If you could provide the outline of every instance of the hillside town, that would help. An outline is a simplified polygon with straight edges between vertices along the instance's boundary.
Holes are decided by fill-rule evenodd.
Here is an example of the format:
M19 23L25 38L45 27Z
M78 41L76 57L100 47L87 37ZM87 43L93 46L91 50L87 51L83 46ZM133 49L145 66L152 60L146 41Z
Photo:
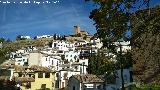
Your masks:
M105 75L96 75L89 73L89 72L88 68L92 68L93 67L88 67L90 62L89 58L93 54L97 54L99 49L103 48L103 44L100 39L91 35L87 32L81 30L80 26L74 26L74 35L65 36L64 39L54 39L54 37L58 37L59 36L47 35L37 36L33 39L42 39L43 38L48 39L52 39L52 42L49 44L46 42L45 46L41 47L33 46L34 45L29 45L25 47L22 47L14 52L9 53L9 59L4 62L0 65L0 81L2 81L4 86L10 85L18 89L25 90L118 90L122 88L121 70L117 69L113 75L114 76L116 76L112 79L115 81L111 82L107 81L106 77L108 77L104 74ZM124 86L130 90L133 84L132 73L132 67L129 67L124 69L123 70ZM132 48L129 46L130 42L128 41L120 40L122 41L112 43L115 45L119 48L115 51L120 52L122 48L122 52L126 52ZM117 62L116 57L114 54L105 52L107 56L112 56L112 61ZM24 40L31 39L32 39L30 36L21 36L20 38ZM0 43L0 47L3 47L3 43ZM122 47L118 47L120 45L119 44L123 45ZM106 73L108 72L103 72Z

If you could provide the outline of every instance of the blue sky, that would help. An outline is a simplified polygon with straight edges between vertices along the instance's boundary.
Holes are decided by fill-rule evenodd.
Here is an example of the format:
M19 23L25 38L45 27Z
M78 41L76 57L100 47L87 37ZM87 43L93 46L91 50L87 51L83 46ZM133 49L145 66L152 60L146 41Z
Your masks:
M0 3L0 37L9 38L13 40L14 40L17 35L29 35L33 37L33 36L47 34L53 34L55 33L64 35L65 34L67 35L75 33L73 31L74 28L72 27L75 25L80 25L82 29L83 29L93 34L96 32L95 28L93 25L93 21L88 18L89 14L89 13L92 9L92 4L88 3L87 3L83 0L58 0L60 2L55 3L51 3L39 4L39 5L34 3L26 4L21 4L18 2L23 1L28 1L26 0L9 0L8 1L12 2L14 1L17 3L15 4L12 3L8 4ZM35 0L36 1L46 1L55 2L56 0ZM3 1L7 1L7 0L3 0ZM30 1L34 1L34 0L30 0Z
M14 40L17 35L28 35L33 37L37 35L50 34L55 34L55 33L64 35L65 34L67 35L75 33L73 31L73 26L76 25L80 25L82 29L87 31L92 34L94 34L96 31L95 27L93 25L94 22L93 21L89 19L89 14L92 9L93 9L93 5L91 3L87 3L83 0L0 0L0 37L9 38L12 40ZM50 1L51 3L38 4L32 3L34 1L38 1L43 2ZM160 0L153 0L151 3L152 6L160 3ZM31 1L31 3L29 4L22 4L18 3L21 1ZM12 2L9 4L7 4L1 3L4 1L8 1ZM56 1L60 1L56 3L52 3ZM13 2L16 2L15 5Z

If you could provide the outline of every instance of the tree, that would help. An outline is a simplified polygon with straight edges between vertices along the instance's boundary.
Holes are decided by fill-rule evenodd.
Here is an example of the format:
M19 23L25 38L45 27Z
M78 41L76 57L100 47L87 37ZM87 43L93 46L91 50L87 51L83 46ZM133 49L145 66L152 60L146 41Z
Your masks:
M130 30L132 30L131 23L131 16L133 8L136 9L138 9L142 7L149 7L149 1L151 0L91 0L92 1L97 5L97 8L91 11L90 15L90 19L91 19L96 22L94 24L96 27L97 31L96 35L100 38L103 43L104 47L108 47L107 48L112 50L109 50L113 53L114 53L119 56L121 71L121 77L123 73L123 63L121 62L123 58L122 53L121 51L119 54L115 52L115 46L113 46L113 42L115 42L125 37L125 33ZM138 3L139 2L143 2L139 6L134 4ZM124 90L124 83L123 81L122 83L122 90ZM90 1L90 0L86 0L86 1ZM123 78L122 77L122 82L123 80ZM120 47L121 49L121 46Z
M77 34L75 34L74 37L79 37L83 36L79 33Z
M12 42L9 38L5 41L8 42Z
M150 83L159 84L160 82L160 76L159 78L160 72L159 74L160 66L160 45L159 39L160 37L160 29L159 31L160 25L160 16L159 18L160 10L160 6L155 6L157 7L150 8L150 14L148 14L148 10L147 9L138 11L133 14L132 19L133 30L132 46L133 48L132 53L134 62L133 67L135 75L134 80L135 78L135 81L143 83Z
M60 40L66 40L65 35L64 35L62 36L61 36Z
M23 35L18 35L16 38L17 42L19 40L21 40L21 36Z
M57 39L57 35L55 33L53 37L55 41Z
M86 40L87 39L87 35L86 35L82 37L84 38L82 39Z
M4 42L6 40L4 38L0 38L0 42Z
M133 8L134 7L136 9L140 9L138 8L142 6L135 6L135 3L142 2L142 4L147 6L150 0L90 0L92 1L97 5L97 8L91 11L90 16L89 18L93 20L95 22L94 24L96 27L97 31L96 35L100 38L101 38L102 42L106 42L104 44L105 47L109 47L112 42L116 41L125 37L125 32L131 30L131 22L130 17L132 13L131 11ZM88 1L90 1L89 0L85 0Z
M111 61L111 58L107 56L106 56L105 52L106 53L105 49L102 49L98 50L97 54L91 54L89 58L89 65L87 71L91 74L102 75L106 73L107 71L108 74L115 70L116 69L115 65L116 66L115 64L117 64L113 61Z

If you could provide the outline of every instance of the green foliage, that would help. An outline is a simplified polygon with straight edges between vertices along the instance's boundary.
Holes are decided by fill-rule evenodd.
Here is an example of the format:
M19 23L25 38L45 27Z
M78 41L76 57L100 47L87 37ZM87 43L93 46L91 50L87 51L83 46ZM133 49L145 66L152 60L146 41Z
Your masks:
M4 62L6 58L5 57L6 52L0 49L0 64Z
M145 7L149 7L149 4L148 4L150 0L84 0L87 1L93 1L96 6L97 4L97 7L93 10L91 11L90 15L90 19L91 19L95 22L94 24L96 27L97 31L96 35L101 39L104 44L104 48L105 47L111 48L109 47L113 44L111 43L114 42L120 39L125 38L125 32L132 30L131 23L131 13L132 15L131 9L132 11L134 6L135 11L137 8L137 10L141 8L142 6ZM141 4L139 5L134 4L136 3L140 3L141 1Z
M133 66L133 60L131 51L130 50L120 56L120 54L117 55L117 65L118 63L117 68L120 69L120 65L122 65L122 68L128 68ZM121 56L121 61L120 59Z
M159 48L160 42L159 43L160 34L160 30L159 32L160 24L160 19L158 15L160 14L160 6L158 6L148 9L150 10L149 13L147 9L139 11L138 11L134 14L132 18L133 32L132 44L133 48L131 49L133 49L132 53L134 62L133 68L135 73L135 81L143 83L154 83L159 84L160 82L160 72L159 74L160 66L160 56L159 58L160 50L160 46Z
M66 40L65 35L64 35L60 37L60 40Z
M116 41L124 37L124 33L129 30L128 25L130 19L129 16L129 11L132 7L136 1L137 0L125 0L127 1L121 0L92 0L97 6L98 4L98 8L94 9L90 14L90 18L94 20L92 21L95 21L95 25L97 30L97 36L103 40L101 41L106 43L106 41L108 42L113 41L111 42ZM106 46L110 45L110 43L109 42Z
M85 41L87 38L86 34L83 38Z
M115 69L115 63L109 59L110 58L106 56L105 52L99 50L98 53L99 54L91 54L90 59L89 57L89 61L88 72L92 74L101 75L105 74L105 72L108 72L109 73L114 71Z
M81 37L81 34L79 33L77 34L75 34L74 37Z
M132 40L134 40L134 44L135 43L134 45L137 47L141 47L140 46L143 42L143 34L150 33L153 35L156 35L160 33L160 29L159 31L160 25L160 17L158 16L160 13L159 14L160 10L160 6L155 6L157 7L151 8L150 7L149 12L148 14L148 9L138 11L132 15L132 19L133 31L133 36Z
M117 42L118 40L126 38L125 37L125 33L130 30L132 31L133 27L131 23L134 18L132 20L131 17L133 8L136 10L140 9L142 7L149 7L149 1L151 0L84 0L87 1L93 1L96 6L97 4L97 6L90 14L90 19L91 19L95 22L94 24L96 27L97 31L96 35L100 38L103 43L103 46L108 48L110 52L115 54L117 55L118 65L119 65L118 67L123 71L123 68L130 66L132 66L132 60L131 58L132 54L128 53L124 55L121 54L123 53L116 53L115 50L116 46L113 46L113 42ZM158 28L157 25L158 23L155 24L152 22L152 27L150 27L150 29L153 28L153 26L157 26L154 28ZM122 78L122 90L124 90L124 86L123 77ZM144 25L140 25L143 26L139 28L142 30L144 30L145 26ZM140 35L140 34L136 32L134 36L138 37L136 36ZM143 3L142 4L138 5L135 4L139 2ZM121 77L123 73L123 72L121 72ZM146 23L147 22L143 22L142 24ZM141 18L142 20L142 17L138 17ZM149 19L148 19L149 21L151 20ZM128 60L130 61L125 61Z
M8 81L8 79L5 83L5 84L4 86L4 81L0 80L0 90L17 90L15 86L16 85L14 81Z
M6 40L4 38L0 38L0 42L4 42Z
M147 84L143 84L145 85L141 85L137 87L134 87L133 90L160 90L160 85Z
M55 33L53 37L55 41L57 39L57 35Z

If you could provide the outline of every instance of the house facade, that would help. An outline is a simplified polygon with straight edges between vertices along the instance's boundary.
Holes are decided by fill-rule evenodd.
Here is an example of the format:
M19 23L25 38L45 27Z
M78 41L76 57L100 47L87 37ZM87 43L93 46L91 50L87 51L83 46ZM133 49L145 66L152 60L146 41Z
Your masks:
M67 90L103 90L103 86L104 80L99 77L95 75L89 74L85 74L81 75L74 75L70 77L68 82L68 86Z

